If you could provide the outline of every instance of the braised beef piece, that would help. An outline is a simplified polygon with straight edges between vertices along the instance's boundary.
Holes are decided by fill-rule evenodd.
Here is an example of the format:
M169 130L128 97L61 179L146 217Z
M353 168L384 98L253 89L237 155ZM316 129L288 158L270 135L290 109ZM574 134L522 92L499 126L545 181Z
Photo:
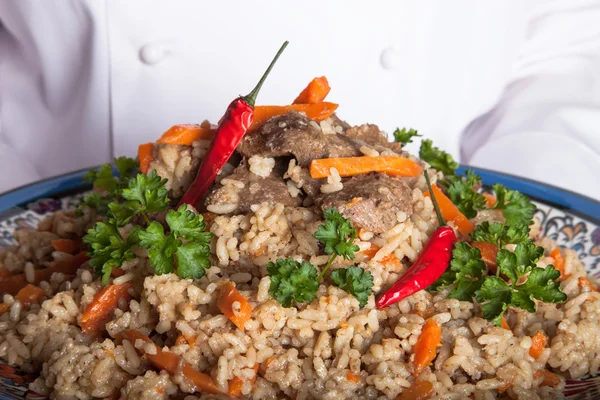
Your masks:
M347 218L349 218L354 226L376 233L386 232L397 224L397 211L404 211L409 217L412 213L412 191L409 179L389 176L384 174L373 173L352 177L344 181L344 188L340 191L327 194L319 194L315 199L315 203L324 210L335 206Z
M376 125L370 124L363 124L363 125L352 127L346 130L345 133L348 137L365 143L369 146L380 152L387 150L390 150L398 154L402 154L402 146L400 143L390 142L386 136Z
M231 190L235 191L239 199L238 208L234 211L237 213L246 213L250 211L250 206L264 202L282 203L286 206L296 206L300 205L301 201L300 197L295 198L290 195L286 184L279 171L273 171L270 176L264 178L249 171L246 160L242 160L237 168L226 178L240 181L244 183L244 188L234 188L216 184L208 195L206 201L206 205L221 205L231 203Z

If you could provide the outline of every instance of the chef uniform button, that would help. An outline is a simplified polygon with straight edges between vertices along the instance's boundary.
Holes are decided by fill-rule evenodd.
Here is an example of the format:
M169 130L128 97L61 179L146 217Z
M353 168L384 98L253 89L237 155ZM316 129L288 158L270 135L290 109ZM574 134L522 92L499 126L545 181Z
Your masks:
M140 50L139 54L140 60L144 63L148 65L153 65L157 64L162 61L170 54L170 50L165 44L154 43L143 46Z
M388 47L381 52L380 59L381 66L385 69L391 70L392 69L397 69L401 65L402 61L402 57L401 52L396 49L392 47Z

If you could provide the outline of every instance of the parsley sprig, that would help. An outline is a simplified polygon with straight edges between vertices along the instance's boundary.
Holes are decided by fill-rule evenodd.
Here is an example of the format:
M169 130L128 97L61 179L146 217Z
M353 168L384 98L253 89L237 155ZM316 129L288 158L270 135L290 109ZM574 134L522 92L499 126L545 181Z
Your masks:
M463 301L472 301L473 297L481 304L483 316L499 327L501 323L501 318L509 306L516 307L532 312L536 312L535 299L547 302L558 303L563 302L567 299L560 287L560 283L556 281L560 276L560 272L555 269L553 265L549 265L544 268L537 268L536 264L543 254L543 249L535 244L530 238L518 243L514 252L504 249L500 249L496 258L498 267L496 276L485 276L486 266L482 260L480 251L465 242L458 242L454 250L450 267L430 289L435 290L440 290L451 285L455 285L448 296ZM504 280L501 275L507 276L508 281Z
M493 186L496 197L496 203L493 208L501 210L506 220L506 224L511 225L515 225L522 224L531 225L536 207L530 200L528 197L517 191L509 189L499 183Z
M508 244L516 244L524 242L529 239L529 226L524 224L509 225L496 222L491 224L487 221L484 221L476 227L476 228L470 235L471 239L476 242L487 242L501 248Z
M449 153L445 152L434 146L430 139L424 139L421 143L419 154L420 158L428 163L432 167L439 171L443 172L447 176L455 175L455 171L458 167L458 164Z
M312 264L307 262L300 262L290 259L278 259L275 263L271 262L267 265L267 271L271 279L270 294L275 298L285 307L290 307L294 301L300 303L312 301L315 297L321 281L335 260L339 256L347 260L355 259L355 254L360 248L352 243L357 235L355 228L351 225L350 220L346 218L335 208L331 208L324 211L325 223L320 225L314 235L315 238L324 244L324 251L331 256L320 274ZM342 268L334 270L331 275L332 282L358 299L361 308L365 306L372 291L373 283L373 277L371 273L358 266L352 266L346 269Z
M402 144L403 146L409 143L412 143L414 137L421 137L422 135L418 133L418 131L414 129L411 128L407 130L407 128L403 128L401 129L397 128L393 133L394 137L394 141Z
M465 176L449 176L443 181L443 185L446 186L449 197L461 212L465 216L470 219L475 217L478 210L485 208L486 204L485 197L475 189L481 184L481 178L476 174L468 169Z

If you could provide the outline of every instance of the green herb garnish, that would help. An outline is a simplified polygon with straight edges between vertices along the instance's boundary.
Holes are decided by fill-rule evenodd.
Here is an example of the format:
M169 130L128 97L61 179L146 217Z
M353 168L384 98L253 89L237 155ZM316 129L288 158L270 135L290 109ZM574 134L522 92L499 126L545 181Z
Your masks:
M316 297L316 293L319 287L318 272L316 268L309 262L301 262L291 259L278 259L275 263L269 262L267 266L267 271L270 277L271 281L269 292L279 303L285 307L291 307L293 302L303 303L312 301Z
M511 225L507 225L496 222L491 224L487 221L483 221L470 235L472 240L478 242L487 242L501 248L508 244L516 244L524 242L529 239L529 226L524 224Z
M444 173L444 175L449 176L454 175L459 165L452 157L449 153L445 152L434 146L430 139L424 139L421 143L419 154L420 158L425 161L433 168Z
M466 176L449 176L444 180L443 185L446 186L449 197L461 212L465 216L470 219L476 216L478 210L485 208L486 204L486 201L484 196L474 189L477 186L481 184L481 178L470 170L467 170Z
M397 128L393 133L394 137L394 141L403 144L401 145L405 145L413 142L412 138L416 137L420 137L423 135L418 134L417 130L411 128L407 130L406 128L402 128L402 129Z
M493 187L496 197L496 205L492 208L501 210L506 220L506 225L514 225L523 224L530 225L534 222L532 220L536 208L534 204L533 205L528 197L517 191L509 189L502 185L496 183Z
M362 268L356 266L352 266L346 269L342 268L332 270L331 277L332 281L340 288L351 294L359 300L360 309L362 308L367 304L369 296L372 292L373 282L373 277L369 270L368 272Z

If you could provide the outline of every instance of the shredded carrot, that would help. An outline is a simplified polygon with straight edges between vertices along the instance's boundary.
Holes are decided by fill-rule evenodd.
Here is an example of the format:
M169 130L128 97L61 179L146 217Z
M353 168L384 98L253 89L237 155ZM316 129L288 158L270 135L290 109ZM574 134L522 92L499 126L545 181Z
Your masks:
M22 306L27 307L33 304L39 304L46 294L44 290L32 284L28 284L19 291L15 297L15 300L20 302ZM0 306L0 315L9 310L12 304L2 303Z
M358 383L360 380L360 379L359 375L355 374L351 372L348 372L346 376L347 380L354 383Z
M266 360L265 360L263 364L264 364L264 368L265 370L268 369L269 365L275 360L275 357L272 356L270 357Z
M400 395L396 397L396 400L424 400L428 399L433 395L434 391L433 384L429 381L424 380L416 379L414 383L408 388L404 389Z
M284 106L256 106L254 109L254 119L248 131L249 132L253 131L260 127L268 120L274 117L285 114L290 111L295 111L304 113L309 118L319 122L328 118L333 114L338 107L338 104L326 102L311 104L296 104Z
M382 258L382 259L378 261L382 264L393 264L400 265L400 260L392 253L390 253ZM371 242L371 246L367 249L362 251L362 253L370 259L374 257L381 247Z
M413 350L414 354L414 368L413 375L417 376L432 363L436 356L437 350L441 343L442 334L441 327L433 319L428 319L425 323Z
M105 328L105 324L113 315L114 310L118 307L119 300L124 299L129 300L130 296L128 291L132 286L128 283L114 285L109 285L100 290L94 297L92 301L87 307L82 316L79 322L83 332L90 334L100 334Z
M581 288L586 288L586 287L590 289L590 291L595 291L597 290L595 286L590 282L590 280L583 276L578 278L578 286Z
M154 144L152 143L147 143L143 144L140 144L138 148L138 156L140 172L147 175L149 168L150 164L153 160L153 156Z
M510 326L506 320L504 316L502 316L501 321L501 326L502 328L507 330L511 330Z
M565 260L559 248L555 248L550 254L550 255L554 260L554 265L555 269L559 271L561 275L559 279L559 280L563 280L567 278L568 276L565 271Z
M545 347L547 342L547 338L542 331L537 331L532 337L532 345L529 350L529 355L535 359L537 359L542 353Z
M414 177L422 174L422 168L415 162L407 158L396 156L364 156L360 157L334 158L315 159L310 162L310 174L313 179L318 179L327 177L331 175L330 169L335 167L341 177L345 177L376 172L385 173L392 176Z
M58 239L50 241L52 246L56 251L67 253L70 254L75 254L79 248L79 244L75 241L70 239Z
M495 206L497 200L495 196L492 194L485 192L482 193L486 201L486 205L489 209L490 208Z
M488 268L495 274L497 268L496 259L499 249L498 247L486 242L473 242L472 246L479 249L483 260Z
M347 322L345 321L341 321L340 323L340 327L343 329L347 328L349 326Z
M328 81L326 77L323 76L314 78L308 85L299 95L294 101L293 104L312 104L319 103L323 102L326 97L330 91L330 87Z
M436 185L432 185L435 197L441 210L443 216L446 221L452 221L456 226L458 230L462 235L466 236L473 231L474 227L472 223L466 218L452 202ZM426 191L423 196L430 197L429 191Z
M185 339L183 335L178 335L175 341L175 345L182 345L187 344L187 340Z
M228 383L228 394L233 397L240 397L242 394L242 388L245 381L238 377L239 376L234 376ZM255 370L255 374L253 378L249 381L252 385L255 381L257 372L258 372L259 364L255 364L253 368Z
M164 133L157 141L157 143L163 144L184 145L191 146L193 142L201 139L210 140L214 137L216 130L209 128L204 128L200 125L196 124L181 124L173 126Z
M246 298L240 294L240 293L231 282L227 282L222 288L217 302L217 306L225 316L226 315L240 330L244 330L245 323L250 319L252 311L252 307ZM234 311L234 303L239 303L239 311Z
M31 282L36 285L43 281L49 281L53 273L58 272L67 275L74 275L81 265L89 259L84 251L77 254L63 261L56 263L49 267L35 271L34 282ZM0 295L7 294L15 295L17 293L29 283L24 274L17 274L4 279L0 280Z
M549 386L553 387L558 386L561 382L562 380L560 376L550 371L544 369L543 374L543 379L540 385L541 386Z
M152 364L156 368L167 371L169 374L174 375L178 373L178 368L181 362L182 366L181 371L185 378L191 381L197 391L215 394L220 394L221 392L217 387L211 376L205 374L195 370L185 360L180 360L178 356L170 352L164 351L159 347L155 345L149 337L134 329L131 329L121 333L121 337L135 345L136 340L141 340L145 342L154 344L155 349L154 354L146 353L143 348L137 350L143 353Z

